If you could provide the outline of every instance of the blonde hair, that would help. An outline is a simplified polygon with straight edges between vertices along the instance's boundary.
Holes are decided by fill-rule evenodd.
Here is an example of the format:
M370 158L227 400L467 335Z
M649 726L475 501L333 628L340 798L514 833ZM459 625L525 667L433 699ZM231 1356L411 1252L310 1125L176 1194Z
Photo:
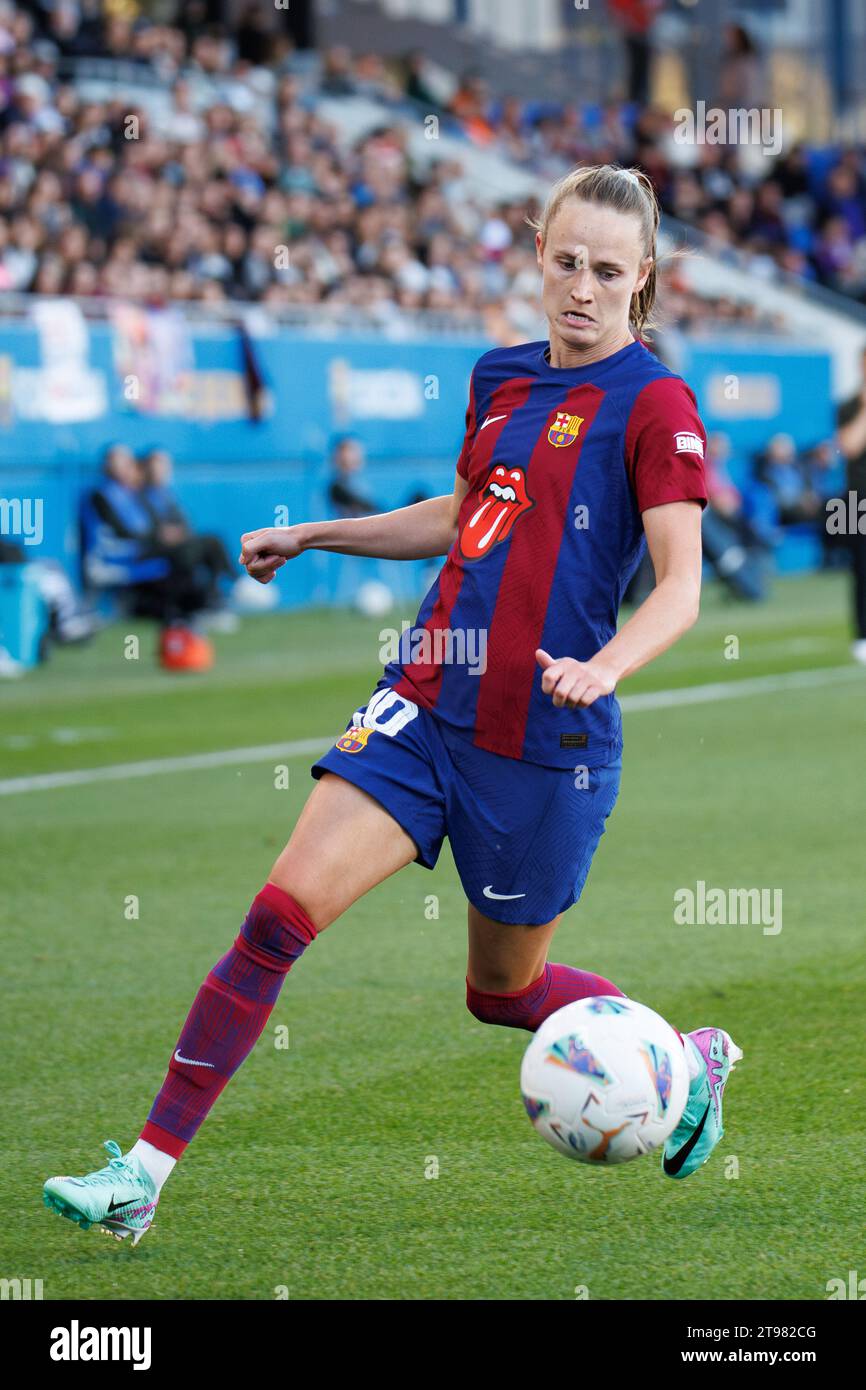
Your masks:
M653 263L644 286L633 294L630 309L630 326L639 338L656 322L653 316L656 298L657 240L660 215L659 204L652 184L646 174L637 169L625 169L612 165L576 168L555 183L549 194L540 218L527 221L540 234L542 246L546 241L550 224L566 200L573 197L639 218L644 256L652 256Z

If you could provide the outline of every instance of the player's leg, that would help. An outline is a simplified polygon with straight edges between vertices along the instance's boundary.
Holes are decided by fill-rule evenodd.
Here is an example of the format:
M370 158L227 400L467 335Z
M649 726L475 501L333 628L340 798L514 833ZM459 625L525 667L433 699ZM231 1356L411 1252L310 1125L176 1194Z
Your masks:
M314 788L287 845L252 904L234 945L206 977L182 1030L163 1086L154 1103L142 1138L161 1147L175 1158L181 1155L223 1088L260 1037L287 973L313 939L364 893L414 859L418 850L410 837L385 809L365 791L333 774L325 774Z
M540 975L547 961L548 948L561 917L560 913L548 924L531 926L516 924L505 924L490 918L468 903L468 947L467 980L478 991L512 993L525 988Z
M267 879L303 904L319 933L369 890L417 857L418 850L413 840L382 805L365 791L343 777L325 772L305 805L290 839L270 871Z
M121 1238L132 1234L135 1243L149 1226L163 1183L223 1089L260 1037L289 970L315 936L369 889L416 858L419 849L405 830L371 795L341 777L326 773L313 789L288 844L250 908L235 943L209 973L198 992L171 1057L169 1069L138 1142L125 1157L112 1142L110 1164L85 1178L54 1177L45 1184L45 1204L86 1228L97 1222Z
M543 926L530 927L496 922L469 905L469 956L467 976L467 1007L482 1022L535 1031L548 1016L571 1002L598 995L622 995L622 991L606 979L591 972L547 962L547 952L559 918ZM684 1036L677 1033L684 1048L689 1072L689 1089L685 1109L662 1152L662 1170L671 1178L686 1178L705 1163L723 1136L722 1105L725 1085L742 1051L722 1028L699 1028Z
M591 994L622 993L610 980L591 971L548 962L548 949L562 913L580 897L593 857L617 797L621 767L618 759L608 766L572 769L537 766L476 749L458 748L450 745L448 832L461 881L469 903L469 952L467 976L467 1006L479 1020L534 1030L554 1010Z
M545 924L533 926L500 922L485 915L470 903L468 913L467 1007L479 1021L535 1031L550 1014L569 1003L595 995L622 995L622 991L606 978L593 972L547 961L548 951L561 914Z
M535 1031L552 1013L572 1002L599 995L623 995L613 982L588 970L548 962L547 955L560 914L580 897L592 860L616 800L620 770L618 761L607 767L558 771L502 760L489 764L481 753L463 756L453 775L448 827L456 862L470 904L467 1007L482 1022ZM663 1153L664 1171L671 1177L686 1177L705 1162L722 1137L722 1096L726 1081L741 1052L722 1028L701 1028L682 1038L691 1083L685 1110ZM490 918L481 906L488 900L497 900L496 918Z
M235 943L206 978L183 1027L162 1088L154 1102L142 1137L176 1158L184 1151L224 1086L255 1045L265 1025L289 970L313 939L365 892L413 860L418 850L410 837L385 809L365 791L338 776L325 773L312 792L285 849L275 863L262 890L254 900Z
M547 954L559 917L539 927L493 921L470 903L467 984L467 1007L481 1022L535 1031L550 1015L570 1003L597 995L624 995L617 985L592 972L546 961ZM663 1172L673 1178L686 1178L705 1163L723 1136L722 1105L725 1085L742 1051L722 1028L699 1028L684 1036L677 1032L684 1049L690 1078L686 1107L662 1154Z

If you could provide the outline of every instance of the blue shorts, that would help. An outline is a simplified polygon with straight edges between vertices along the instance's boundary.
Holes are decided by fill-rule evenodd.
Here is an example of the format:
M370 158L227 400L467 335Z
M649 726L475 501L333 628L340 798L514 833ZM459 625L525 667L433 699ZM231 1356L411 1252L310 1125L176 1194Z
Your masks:
M416 843L418 863L433 869L447 834L464 892L476 909L497 921L531 925L547 923L578 900L619 789L621 757L604 767L565 769L540 766L479 749L427 711L384 686L377 689L366 706L356 712L344 733L311 770L315 778L332 771L375 797Z

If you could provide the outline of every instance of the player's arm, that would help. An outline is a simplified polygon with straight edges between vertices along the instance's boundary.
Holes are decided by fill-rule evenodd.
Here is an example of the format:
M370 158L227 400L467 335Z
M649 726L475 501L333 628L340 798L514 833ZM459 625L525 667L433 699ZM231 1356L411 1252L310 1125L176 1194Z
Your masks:
M701 528L701 507L696 501L678 501L655 507L643 513L642 520L656 580L655 588L608 644L600 650L596 659L609 669L616 684L650 662L674 644L697 620L699 613L702 563Z
M640 669L675 643L698 618L701 580L701 507L697 501L676 501L651 508L641 515L656 579L652 592L610 642L586 663L567 658L556 661L541 649L536 655L543 669L542 688L557 707L588 706L601 696L610 694L619 681Z
M400 560L433 558L447 554L456 537L459 509L469 485L458 472L453 493L425 500L397 510L364 517L300 523L290 527L265 528L242 535L239 560L251 576L263 583L269 582L282 565L307 550L316 549L351 555Z
M628 420L625 437L625 460L656 576L656 588L610 641L586 663L568 657L556 660L541 650L536 657L543 669L542 689L557 706L587 706L613 691L618 682L647 664L668 648L698 619L702 557L701 536L701 512L707 498L704 471L705 434L693 393L679 378L669 377L654 380L639 393Z

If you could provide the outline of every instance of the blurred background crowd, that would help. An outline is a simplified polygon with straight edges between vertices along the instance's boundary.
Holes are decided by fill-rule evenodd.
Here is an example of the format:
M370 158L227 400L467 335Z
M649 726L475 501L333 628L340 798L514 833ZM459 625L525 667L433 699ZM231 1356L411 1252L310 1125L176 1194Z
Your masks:
M331 45L314 66L301 59L288 29L266 27L260 3L245 6L232 26L199 3L153 7L167 17L152 18L146 5L50 0L28 5L0 0L0 288L55 294L134 294L184 300L259 300L276 305L318 302L477 311L509 294L531 298L536 284L532 237L525 220L537 200L517 197L490 208L473 198L459 161L446 158L419 169L407 149L406 104L440 118L444 128L549 182L580 162L639 163L652 177L665 212L710 237L715 255L746 253L756 275L781 273L826 285L866 302L866 147L861 143L829 151L802 140L747 168L738 145L677 143L674 113L627 98L584 104L510 98L470 70L450 82L419 52L386 58ZM719 83L720 99L766 105L758 51L742 25L729 25ZM70 78L70 61L89 58L119 61L159 80L145 104L118 90L96 100ZM382 125L348 144L319 109L320 98L363 95L382 103ZM702 312L679 284L671 312L689 322ZM722 301L711 307L724 318L749 317L749 306ZM274 246L291 246L290 264L274 265Z
M69 298L88 316L117 301L150 309L174 306L195 317L241 315L252 304L281 321L316 312L385 329L425 314L429 331L474 331L496 344L542 336L531 218L551 181L578 163L640 165L653 179L664 214L660 352L728 331L792 340L798 307L815 304L866 335L866 145L856 119L862 73L849 70L844 102L832 84L845 73L846 42L864 38L862 15L838 40L828 31L820 65L824 103L801 89L773 152L749 142L681 139L682 109L750 107L781 116L778 91L798 81L796 61L780 72L764 12L805 22L799 72L808 69L813 0L707 8L702 0L606 0L588 21L599 81L570 81L569 62L588 57L574 14L567 52L541 31L567 22L558 0L503 0L498 11L481 0L421 0L411 11L394 0L334 0L286 5L230 0L0 0L0 304L19 317L30 300ZM760 598L785 528L810 528L820 537L812 561L826 568L848 563L848 549L827 536L825 502L844 488L859 440L842 453L831 423L789 433L778 418L748 451L715 429L709 458L712 504L705 542L709 564L743 598ZM138 539L90 485L78 529L85 547L83 573L102 573L98 551L125 543L136 562L163 560L155 612L174 613L182 582L208 556L205 609L233 573L225 552L190 545L194 529L184 516L168 523L140 505ZM90 464L115 486L141 493L141 478L162 456L155 447L143 472L120 453L93 452ZM376 40L409 13L424 21L441 44ZM247 373L261 398L262 381L252 345L245 339ZM345 438L320 448L338 475ZM524 36L538 48L531 71L516 52ZM168 552L159 527L185 526ZM714 280L692 270L699 255L716 269ZM850 419L854 378L849 372L843 394ZM672 78L677 41L689 55ZM332 480L325 505L339 506Z

